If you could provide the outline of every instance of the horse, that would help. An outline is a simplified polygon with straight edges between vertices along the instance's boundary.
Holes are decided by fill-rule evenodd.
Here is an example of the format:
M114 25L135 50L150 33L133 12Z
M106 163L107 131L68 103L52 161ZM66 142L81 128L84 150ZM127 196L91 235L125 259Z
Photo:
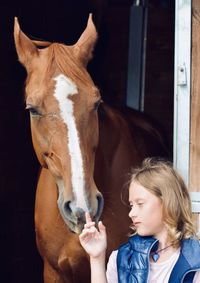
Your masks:
M85 29L76 43L70 46L60 43L43 42L33 41L22 32L17 18L15 18L14 31L15 45L19 60L27 72L25 91L26 108L30 113L30 122L33 146L41 167L36 193L35 206L35 226L37 247L44 263L44 270L43 275L45 283L85 283L90 281L89 259L79 243L79 235L85 223L85 211L89 212L93 221L98 222L100 217L107 228L108 240L107 256L121 243L127 239L129 223L128 216L128 208L121 200L121 192L123 187L128 181L130 168L138 165L147 156L163 155L166 151L162 137L156 127L141 114L136 111L128 112L124 116L119 110L111 107L102 101L99 89L95 85L87 70L87 64L92 57L97 37L97 31L90 15Z

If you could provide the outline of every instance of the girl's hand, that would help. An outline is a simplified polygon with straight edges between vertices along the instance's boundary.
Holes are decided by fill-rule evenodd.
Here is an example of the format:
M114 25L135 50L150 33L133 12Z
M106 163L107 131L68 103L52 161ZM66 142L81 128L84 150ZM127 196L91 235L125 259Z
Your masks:
M86 223L82 232L79 237L81 245L90 256L90 257L95 258L102 257L100 256L105 256L105 252L107 247L107 242L106 231L105 226L101 223L103 222L98 222L98 230L95 226L95 222L92 222L91 218L88 212L87 211L85 215L86 217Z

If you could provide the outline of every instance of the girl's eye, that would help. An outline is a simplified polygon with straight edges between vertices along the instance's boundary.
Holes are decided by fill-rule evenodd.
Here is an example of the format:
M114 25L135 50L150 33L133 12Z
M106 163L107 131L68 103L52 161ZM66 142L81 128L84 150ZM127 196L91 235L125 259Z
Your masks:
M136 205L141 206L143 205L143 203L139 203Z

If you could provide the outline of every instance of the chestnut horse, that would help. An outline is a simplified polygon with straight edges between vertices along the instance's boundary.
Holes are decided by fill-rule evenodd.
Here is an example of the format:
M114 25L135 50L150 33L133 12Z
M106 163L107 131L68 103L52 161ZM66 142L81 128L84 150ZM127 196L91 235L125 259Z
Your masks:
M44 283L85 283L90 282L90 274L88 257L81 247L79 242L78 235L81 231L85 222L84 212L88 210L94 221L99 221L100 215L107 228L108 238L108 254L126 239L129 225L128 210L121 201L120 194L123 186L127 181L129 169L137 165L147 156L160 155L164 149L158 131L140 114L127 112L125 117L118 111L113 109L101 102L99 90L94 84L86 69L87 63L91 59L93 50L97 37L97 33L90 14L87 27L76 44L72 46L57 43L39 42L31 41L21 30L16 18L14 32L16 48L20 62L24 65L27 71L26 91L26 107L30 112L30 119L33 145L38 159L42 167L38 182L35 207L35 221L37 245L44 262ZM39 49L39 45L47 46Z

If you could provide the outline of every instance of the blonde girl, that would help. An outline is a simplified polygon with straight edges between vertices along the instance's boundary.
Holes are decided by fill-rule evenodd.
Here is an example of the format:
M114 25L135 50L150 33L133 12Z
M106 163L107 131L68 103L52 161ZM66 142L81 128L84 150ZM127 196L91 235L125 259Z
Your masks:
M128 243L121 245L118 250L111 253L107 266L107 272L105 268L105 258L107 242L106 237L106 228L100 221L97 228L90 218L90 214L86 213L86 224L80 236L80 242L83 247L90 256L91 272L91 283L98 283L181 283L200 283L200 244L192 222L191 203L187 187L185 185L183 180L176 170L174 170L171 163L166 161L150 158L144 160L141 166L135 169L132 173L129 189L129 199L130 209L129 216L132 221L131 227L133 231Z

